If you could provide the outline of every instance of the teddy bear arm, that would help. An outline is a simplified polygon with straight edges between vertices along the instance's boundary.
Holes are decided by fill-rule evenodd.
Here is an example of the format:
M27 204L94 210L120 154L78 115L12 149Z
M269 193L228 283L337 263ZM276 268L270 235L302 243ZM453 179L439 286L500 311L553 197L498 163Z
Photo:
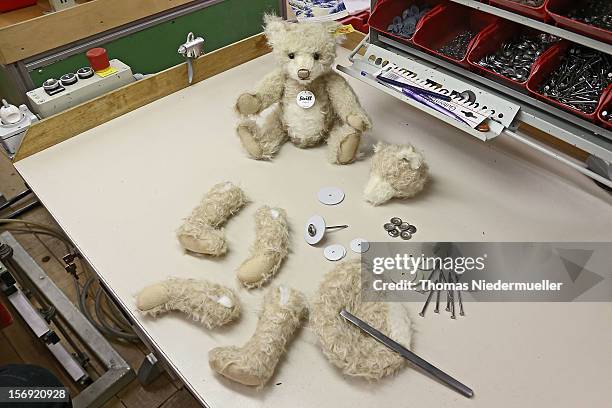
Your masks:
M236 105L236 110L242 114L257 114L264 110L281 99L284 91L284 75L281 70L275 70L264 77L257 85L254 92L242 94L239 98Z
M281 100L284 92L285 76L281 69L277 69L264 77L259 83L257 87L257 95L260 99L262 103L262 110Z
M336 113L342 122L348 124L352 127L358 130L363 131L367 130L371 128L371 122L367 114L361 106L358 99L353 90L346 80L339 74L333 72L328 76L327 83L327 89L331 103Z

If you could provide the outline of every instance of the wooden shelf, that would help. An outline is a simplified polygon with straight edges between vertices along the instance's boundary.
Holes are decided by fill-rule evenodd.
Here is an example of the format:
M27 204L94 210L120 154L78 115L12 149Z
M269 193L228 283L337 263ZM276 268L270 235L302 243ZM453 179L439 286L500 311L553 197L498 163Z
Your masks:
M5 13L0 13L0 64L8 64L28 58L41 53L79 40L182 5L195 2L195 0L77 0L77 6L57 12L51 13L48 1L42 0L34 6Z

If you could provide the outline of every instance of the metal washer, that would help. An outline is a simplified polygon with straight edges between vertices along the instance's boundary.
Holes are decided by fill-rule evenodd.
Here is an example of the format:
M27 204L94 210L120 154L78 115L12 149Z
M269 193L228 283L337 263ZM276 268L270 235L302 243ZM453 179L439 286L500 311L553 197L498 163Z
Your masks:
M322 203L326 205L336 205L342 202L345 198L345 194L343 190L337 187L325 187L320 190L317 194L318 200Z
M401 238L401 239L406 240L410 240L412 238L412 234L409 233L409 231L403 231L399 234Z
M411 226L408 222L407 222L403 222L397 227L402 231L408 230Z
M307 222L305 226L304 233L304 237L307 243L311 245L315 245L322 240L325 233L326 227L325 221L322 216L317 215L313 215ZM311 225L314 227L315 234L311 235L309 230Z
M390 231L396 229L396 226L394 224L390 223L387 223L383 225L383 227L386 231Z
M346 253L346 248L343 246L338 244L334 244L334 245L327 246L324 250L324 254L325 258L331 261L337 261L345 257Z
M364 253L368 251L370 246L369 242L366 240L362 238L356 238L351 241L350 246L351 250L356 253Z
M390 219L390 223L391 223L396 226L398 226L402 224L402 219L398 217L394 217Z

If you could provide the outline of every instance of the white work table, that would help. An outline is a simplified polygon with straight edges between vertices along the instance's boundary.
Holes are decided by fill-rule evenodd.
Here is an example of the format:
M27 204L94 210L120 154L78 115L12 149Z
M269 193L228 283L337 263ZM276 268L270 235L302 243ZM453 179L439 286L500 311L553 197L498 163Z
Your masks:
M375 383L344 377L322 354L315 335L307 324L297 335L267 386L262 391L238 385L216 375L208 366L208 350L221 345L241 345L253 334L264 289L248 291L237 283L234 269L245 259L254 236L253 213L263 204L286 208L293 232L290 255L272 284L284 284L301 290L312 300L321 279L335 264L324 259L322 249L308 246L302 238L303 223L313 214L322 214L329 223L347 223L351 227L329 234L326 242L346 245L355 237L381 242L389 239L381 224L396 215L417 225L416 241L612 241L612 197L584 176L507 138L486 144L357 81L350 80L375 125L370 138L411 143L423 151L431 168L432 182L422 196L373 208L362 200L362 191L369 175L369 158L347 166L333 166L326 162L326 146L302 151L288 143L271 163L247 159L234 132L237 119L232 109L235 99L274 67L271 55L266 55L147 105L16 163L17 169L154 346L198 398L211 407L323 407L346 408L382 406L417 407L605 407L612 401L612 352L612 303L466 303L466 316L453 321L448 314L417 316L422 303L408 304L414 328L413 351L474 389L474 399L467 399L407 366L397 376ZM178 314L168 314L156 320L141 316L135 309L134 295L145 286L171 276L208 279L235 288L243 306L243 317L235 324L216 330L207 330ZM174 231L213 184L229 179L240 185L253 201L226 225L230 252L223 258L213 259L186 254L178 244ZM317 202L316 193L323 186L340 186L347 194L341 205L328 207ZM357 258L350 250L347 259Z

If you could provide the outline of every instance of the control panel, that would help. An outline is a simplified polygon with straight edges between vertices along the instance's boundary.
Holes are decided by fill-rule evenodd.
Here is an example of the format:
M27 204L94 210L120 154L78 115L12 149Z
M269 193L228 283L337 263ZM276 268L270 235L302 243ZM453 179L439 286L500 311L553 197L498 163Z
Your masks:
M76 72L63 74L59 79L51 78L45 81L42 86L26 93L32 108L42 119L55 114L135 81L131 68L117 59L107 61L108 66L104 70L96 71L89 66L78 69Z

